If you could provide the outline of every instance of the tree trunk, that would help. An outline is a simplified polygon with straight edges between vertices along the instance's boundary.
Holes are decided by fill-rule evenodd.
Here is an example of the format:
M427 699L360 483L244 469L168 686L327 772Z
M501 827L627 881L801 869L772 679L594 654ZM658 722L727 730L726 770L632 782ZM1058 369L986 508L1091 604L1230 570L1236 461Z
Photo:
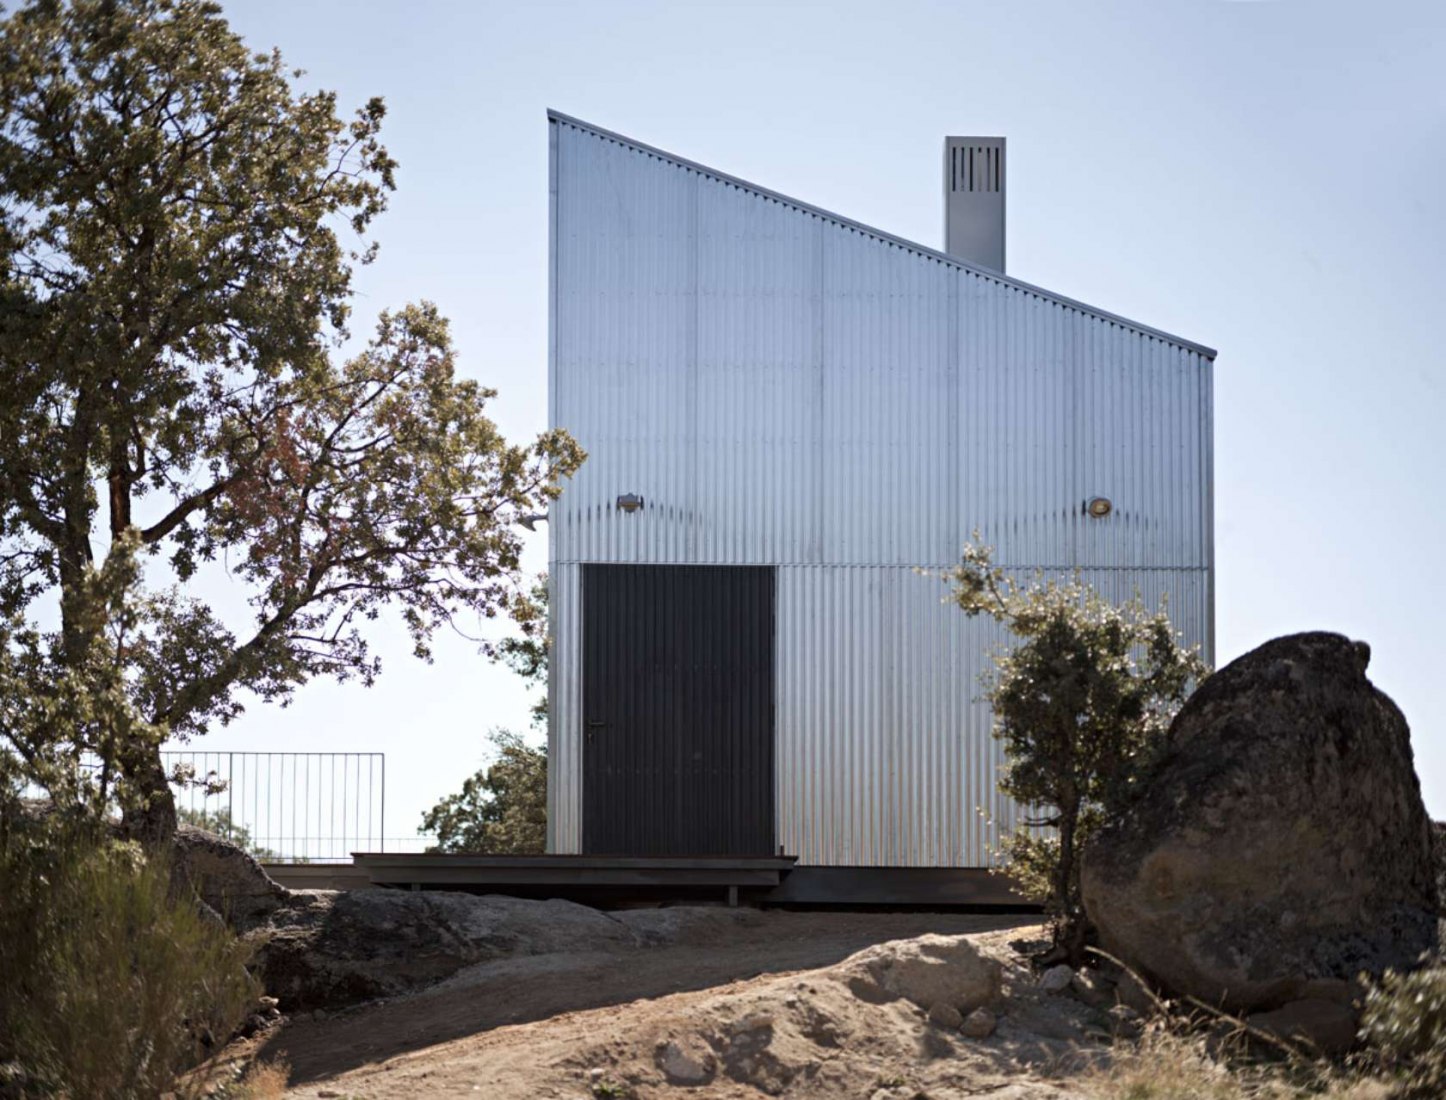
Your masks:
M1079 966L1083 961L1091 930L1079 897L1076 868L1078 861L1076 842L1079 807L1077 799L1071 799L1060 808L1059 823L1060 856L1054 878L1054 889L1059 909L1058 923L1055 929L1054 944L1048 954L1054 963L1065 962L1072 966Z
M158 749L146 747L125 756L123 769L131 789L124 806L122 824L125 835L148 846L167 845L174 835L177 825L175 801L170 788L169 779L161 762Z

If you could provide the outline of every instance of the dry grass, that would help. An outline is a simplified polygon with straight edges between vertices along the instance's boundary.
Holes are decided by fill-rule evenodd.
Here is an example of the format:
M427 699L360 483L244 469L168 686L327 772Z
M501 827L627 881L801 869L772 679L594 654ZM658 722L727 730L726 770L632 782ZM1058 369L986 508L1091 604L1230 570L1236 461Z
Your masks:
M1087 1095L1103 1100L1290 1100L1307 1096L1324 1100L1384 1100L1392 1094L1389 1086L1377 1080L1345 1075L1322 1063L1259 1062L1212 1051L1205 1038L1171 1030L1159 1030L1148 1033L1138 1044L1118 1046L1107 1061L1086 1070L1076 1083Z
M285 1061L262 1062L254 1063L247 1071L240 1082L238 1089L233 1095L236 1100L276 1100L284 1095L288 1085L289 1067Z
M134 846L38 825L12 830L0 846L0 1062L12 1061L27 1070L34 1091L77 1097L161 1095L233 1032L256 1002L258 986L244 968L251 949L201 913L191 899L173 892L169 861Z

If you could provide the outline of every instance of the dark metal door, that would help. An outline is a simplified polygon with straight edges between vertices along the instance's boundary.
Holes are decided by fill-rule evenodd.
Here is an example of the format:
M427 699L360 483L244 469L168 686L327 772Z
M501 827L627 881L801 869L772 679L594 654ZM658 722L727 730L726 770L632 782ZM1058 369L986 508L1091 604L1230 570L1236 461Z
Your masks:
M774 571L770 567L611 565L583 566L583 850L594 855L769 855L774 853Z

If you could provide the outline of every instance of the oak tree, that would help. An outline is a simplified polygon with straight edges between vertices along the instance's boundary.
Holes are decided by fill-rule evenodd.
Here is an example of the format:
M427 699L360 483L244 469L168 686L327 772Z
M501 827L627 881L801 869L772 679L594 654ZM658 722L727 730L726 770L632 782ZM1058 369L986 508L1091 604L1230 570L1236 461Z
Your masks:
M367 233L394 186L394 163L379 140L384 104L375 98L345 119L332 92L299 91L278 53L254 53L206 0L34 0L0 22L0 680L28 693L23 704L0 704L0 743L29 780L61 786L84 749L101 757L98 799L120 798L137 833L158 838L174 827L174 808L158 753L162 738L188 737L237 716L248 696L280 701L316 675L371 681L380 666L367 645L367 625L391 608L423 657L436 630L503 612L521 593L519 518L544 509L583 455L565 433L550 432L523 446L507 442L484 412L492 391L459 376L445 318L426 302L382 314L366 347L343 360L355 268L376 255ZM199 581L221 573L247 594L249 622L225 613Z

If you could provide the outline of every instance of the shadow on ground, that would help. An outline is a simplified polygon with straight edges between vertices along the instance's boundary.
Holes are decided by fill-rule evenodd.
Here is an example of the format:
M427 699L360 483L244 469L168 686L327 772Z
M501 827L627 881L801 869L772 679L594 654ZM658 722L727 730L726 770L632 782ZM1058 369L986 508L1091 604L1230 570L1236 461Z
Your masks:
M475 965L420 993L343 1012L291 1020L266 1041L261 1058L284 1058L291 1065L290 1084L310 1084L355 1069L491 1030L596 1008L723 986L762 975L826 967L872 944L934 932L950 934L990 931L1038 922L1029 915L975 915L951 913L860 913L764 911L732 926L714 929L704 941L579 954L558 953L507 959Z

